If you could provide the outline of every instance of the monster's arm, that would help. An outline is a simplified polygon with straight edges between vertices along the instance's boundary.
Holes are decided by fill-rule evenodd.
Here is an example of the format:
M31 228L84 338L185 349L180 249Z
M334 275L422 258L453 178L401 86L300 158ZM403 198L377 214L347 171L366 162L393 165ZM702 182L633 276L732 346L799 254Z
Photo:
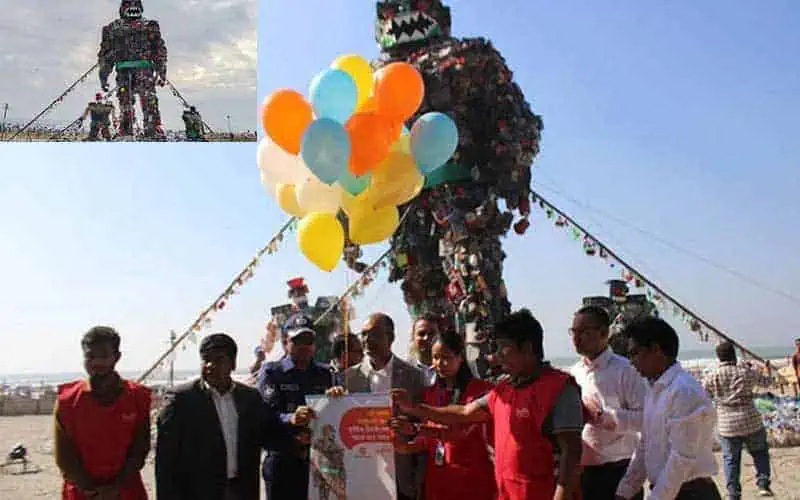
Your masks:
M513 81L513 74L502 56L487 39L474 39L469 41L467 52L463 54L466 63L464 69L481 80L482 85L475 85L483 91L480 99L482 109L470 111L480 113L484 137L476 138L481 144L480 160L477 164L486 166L481 170L481 176L496 187L499 195L509 201L512 208L517 208L521 199L528 196L531 175L530 168L534 158L539 150L539 140L543 126L541 118L533 113L519 85Z
M112 31L110 26L104 26L102 30L101 44L98 56L99 75L101 86L106 89L109 76L113 70L115 62L115 57L112 40Z
M166 82L167 74L167 50L165 42L161 34L159 23L152 19L149 23L148 29L152 45L151 47L152 61L154 65L154 70L157 76Z

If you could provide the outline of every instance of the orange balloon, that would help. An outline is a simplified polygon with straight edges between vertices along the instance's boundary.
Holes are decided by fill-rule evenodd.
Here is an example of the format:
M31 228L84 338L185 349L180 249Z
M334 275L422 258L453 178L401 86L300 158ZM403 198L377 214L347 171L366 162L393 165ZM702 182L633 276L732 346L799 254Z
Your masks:
M313 117L311 104L299 92L289 89L282 89L274 92L265 100L262 111L262 125L265 131L273 141L290 154L299 154L301 147L301 142L303 134L312 121Z
M391 143L390 139L391 124L386 119L374 112L355 113L348 121L345 126L351 138L351 150L349 168L353 175L363 175L373 169L388 155Z
M395 62L384 67L375 74L375 95L378 112L394 121L404 121L411 117L418 109L422 102L424 94L424 81L418 70L413 66L404 62Z
M388 131L389 133L389 144L391 145L395 143L399 139L402 134L402 131L404 124L403 122L398 122L391 125Z
M376 101L374 96L370 96L363 104L360 105L356 111L357 113L364 112L373 112L377 111Z

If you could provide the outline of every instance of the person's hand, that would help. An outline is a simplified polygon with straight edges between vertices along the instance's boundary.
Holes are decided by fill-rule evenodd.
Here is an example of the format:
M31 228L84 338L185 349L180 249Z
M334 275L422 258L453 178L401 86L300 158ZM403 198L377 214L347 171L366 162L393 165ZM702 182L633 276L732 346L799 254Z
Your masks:
M409 421L407 417L394 417L389 420L389 426L396 434L408 437L413 437L416 433L416 429L414 425Z
M403 413L409 413L413 411L414 405L411 401L407 390L403 389L391 389L391 398L393 406L398 410Z
M315 418L314 410L307 406L299 406L295 411L290 418L290 423L295 426L304 427L308 425L311 419Z
M599 425L602 417L604 413L602 406L596 400L592 398L584 398L583 403L587 411L588 415L588 423L595 425Z
M299 443L306 446L310 446L312 439L311 433L306 427L299 432L295 436L295 440Z
M157 74L155 81L156 85L163 87L166 83L166 76L164 75L159 74L158 76Z
M326 392L326 396L333 398L339 398L345 396L347 392L344 387L340 386L335 386L330 388Z
M103 91L104 92L108 92L110 87L109 86L108 82L107 81L105 82L101 82L101 88Z

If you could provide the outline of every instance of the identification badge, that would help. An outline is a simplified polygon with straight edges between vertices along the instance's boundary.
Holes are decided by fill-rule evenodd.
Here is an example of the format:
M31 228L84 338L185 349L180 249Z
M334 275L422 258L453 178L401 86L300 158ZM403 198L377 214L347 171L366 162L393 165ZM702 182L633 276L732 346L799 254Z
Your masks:
M436 447L434 455L434 462L436 466L445 466L445 449L444 445L442 441L437 441Z

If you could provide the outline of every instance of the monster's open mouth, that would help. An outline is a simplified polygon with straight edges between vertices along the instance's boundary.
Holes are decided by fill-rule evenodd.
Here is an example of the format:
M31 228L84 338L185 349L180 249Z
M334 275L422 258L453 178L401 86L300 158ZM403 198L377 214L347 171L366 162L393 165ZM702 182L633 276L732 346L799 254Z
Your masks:
M124 15L129 18L138 18L142 16L143 10L141 7L136 6L132 6L124 9Z
M382 35L386 38L390 38L396 44L400 44L423 40L435 34L438 28L438 24L436 20L426 13L419 11L412 11L412 12L396 15L382 22Z

